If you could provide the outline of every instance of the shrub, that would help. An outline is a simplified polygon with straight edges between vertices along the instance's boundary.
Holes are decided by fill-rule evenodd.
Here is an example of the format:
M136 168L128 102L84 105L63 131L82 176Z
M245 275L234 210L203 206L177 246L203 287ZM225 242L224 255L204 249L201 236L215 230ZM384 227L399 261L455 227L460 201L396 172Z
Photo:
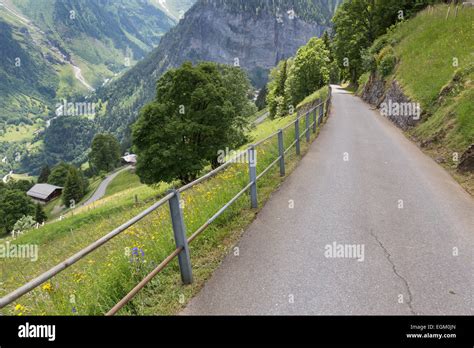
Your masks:
M359 88L362 88L368 82L370 75L370 73L368 72L363 74L362 74L358 80L358 84Z
M397 62L397 57L396 59L395 53L392 47L388 46L383 49L382 49L377 58L377 70L379 74L383 77L386 77L390 75L393 71Z

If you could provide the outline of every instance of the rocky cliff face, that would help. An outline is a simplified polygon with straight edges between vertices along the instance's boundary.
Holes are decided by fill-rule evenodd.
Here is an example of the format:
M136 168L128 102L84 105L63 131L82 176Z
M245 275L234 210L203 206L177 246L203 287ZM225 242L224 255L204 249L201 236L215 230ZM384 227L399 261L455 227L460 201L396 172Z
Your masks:
M286 0L200 0L189 10L179 24L163 37L158 47L146 58L121 78L99 93L102 100L106 100L108 104L102 122L102 127L119 135L122 139L126 138L129 124L135 119L140 108L152 99L155 93L156 80L167 70L180 65L186 61L209 61L240 66L248 72L255 87L262 87L266 82L269 69L275 66L279 60L290 57L312 37L322 35L329 26L334 11L341 0L312 0L308 1Z
M417 103L410 100L404 93L402 89L395 79L388 84L375 74L372 74L360 93L362 99L380 109L381 113L402 129L406 130L420 122L421 118L421 109Z
M244 10L236 9L216 1L201 1L186 16L178 28L165 38L157 54L163 56L165 63L157 73L171 66L179 65L186 60L196 61L201 60L212 61L231 65L238 64L249 72L254 83L261 86L263 82L261 71L268 70L277 64L280 60L294 55L298 48L303 45L312 37L321 36L328 27L327 21L320 24L315 20L306 20L296 13L292 14L290 6L278 8L273 6L249 8Z

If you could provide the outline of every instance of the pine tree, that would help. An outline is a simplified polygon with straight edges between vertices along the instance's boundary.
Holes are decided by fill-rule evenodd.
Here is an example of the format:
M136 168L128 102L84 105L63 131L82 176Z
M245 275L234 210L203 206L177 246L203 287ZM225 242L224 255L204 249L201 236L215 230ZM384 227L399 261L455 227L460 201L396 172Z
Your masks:
M74 204L77 204L81 200L84 195L83 184L81 176L78 170L74 167L70 169L70 170L67 176L66 181L64 188L63 195L63 202L65 206L70 207Z
M266 105L266 100L268 92L267 86L264 86L260 91L255 103L259 111L265 108L267 104Z
M37 203L35 209L35 221L38 223L42 223L46 221L47 220L47 216L42 207L41 204Z
M42 167L40 174L38 178L38 183L47 183L48 181L49 176L51 172L51 171L48 165L44 165L46 166Z

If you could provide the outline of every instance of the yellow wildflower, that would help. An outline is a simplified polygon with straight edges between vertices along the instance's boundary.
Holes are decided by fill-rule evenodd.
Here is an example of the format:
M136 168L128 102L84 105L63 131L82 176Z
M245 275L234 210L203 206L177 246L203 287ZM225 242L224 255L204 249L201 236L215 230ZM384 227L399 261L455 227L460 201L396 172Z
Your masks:
M47 283L45 283L42 287L43 292L44 291L48 291L48 292L53 290L52 286L50 282Z
M24 311L25 309L25 307L20 304L17 304L15 307L15 311Z

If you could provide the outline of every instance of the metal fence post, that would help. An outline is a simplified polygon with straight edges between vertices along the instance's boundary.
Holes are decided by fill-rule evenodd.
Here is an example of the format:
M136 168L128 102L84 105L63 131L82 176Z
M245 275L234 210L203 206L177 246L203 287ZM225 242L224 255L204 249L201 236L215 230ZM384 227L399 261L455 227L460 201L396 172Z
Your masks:
M190 254L187 240L186 235L186 230L184 222L183 215L180 205L180 196L178 190L172 190L174 194L169 201L169 205L171 214L172 224L176 246L177 248L182 247L182 251L178 254L178 258L181 275L182 282L185 284L191 284L193 281L192 270L190 258Z
M253 183L250 187L251 204L251 208L255 209L256 208L258 207L257 190L257 180L256 167L257 163L255 146L251 145L248 151L249 153L249 171L250 183Z
M319 108L319 126L322 122L323 115L324 109L324 103L321 99L321 104Z
M280 162L279 160L280 166L280 175L281 177L285 176L285 166L284 151L283 132L281 129L278 132L278 143Z
M310 129L309 125L310 121L310 114L308 111L305 116L305 120L306 134L306 140L308 144L310 140Z
M300 140L299 123L299 119L298 116L295 122L295 138L296 144L295 142L296 154L299 155L300 155Z
M316 107L313 111L313 128L312 126L313 133L316 133L317 127L317 109Z

